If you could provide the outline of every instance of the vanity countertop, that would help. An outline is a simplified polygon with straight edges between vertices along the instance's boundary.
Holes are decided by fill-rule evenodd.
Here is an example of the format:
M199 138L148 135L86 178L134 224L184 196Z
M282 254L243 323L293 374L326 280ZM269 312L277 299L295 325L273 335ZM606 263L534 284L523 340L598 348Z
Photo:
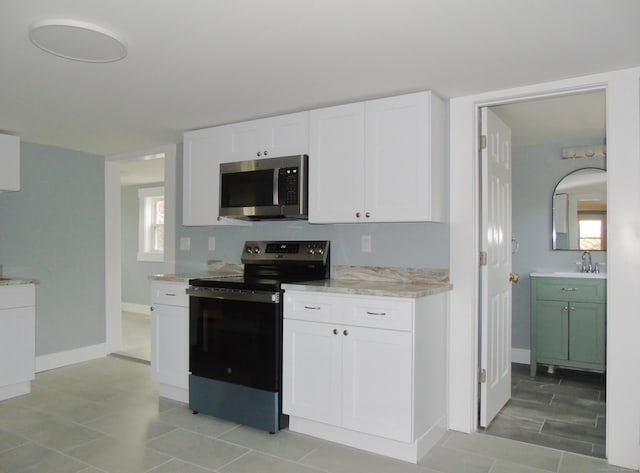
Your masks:
M596 273L561 271L556 272L536 272L530 273L530 277L544 277L567 278L573 278L596 279L607 279L606 273Z

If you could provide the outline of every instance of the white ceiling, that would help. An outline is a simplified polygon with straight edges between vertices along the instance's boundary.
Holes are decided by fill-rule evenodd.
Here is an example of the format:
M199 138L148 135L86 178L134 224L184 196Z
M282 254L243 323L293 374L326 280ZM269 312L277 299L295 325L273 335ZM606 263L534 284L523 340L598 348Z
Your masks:
M181 141L183 131L321 106L430 88L447 98L640 65L640 2L636 0L249 0L1 0L0 17L0 131L20 135L23 140L105 155L124 153ZM82 63L53 56L34 46L28 39L28 26L51 17L91 22L114 31L126 40L129 50L125 60L103 64Z

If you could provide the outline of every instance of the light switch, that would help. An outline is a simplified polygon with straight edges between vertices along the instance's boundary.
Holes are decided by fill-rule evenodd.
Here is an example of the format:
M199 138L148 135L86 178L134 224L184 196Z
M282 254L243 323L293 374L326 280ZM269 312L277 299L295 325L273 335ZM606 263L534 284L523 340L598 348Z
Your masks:
M208 241L208 247L209 251L214 251L215 249L215 240L216 242L215 236L209 236Z
M190 237L181 237L180 240L180 250L185 251L189 251L190 249Z

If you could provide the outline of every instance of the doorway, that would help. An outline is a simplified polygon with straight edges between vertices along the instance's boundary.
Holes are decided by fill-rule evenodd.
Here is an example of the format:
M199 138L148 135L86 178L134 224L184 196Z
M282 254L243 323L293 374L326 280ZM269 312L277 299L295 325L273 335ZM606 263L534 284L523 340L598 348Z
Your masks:
M606 375L581 371L559 369L553 374L546 373L546 367L540 367L535 378L529 377L530 302L529 273L551 271L576 271L575 263L580 260L581 251L552 251L552 194L557 182L571 171L586 167L606 167L605 157L562 159L562 148L606 144L605 115L605 91L600 89L495 105L489 107L511 129L513 190L512 196L513 238L512 244L513 272L520 275L520 282L512 287L512 371L510 399L489 425L485 433L598 457L605 457L605 437ZM593 252L594 259L606 268L606 252Z
M163 152L120 161L121 221L121 239L122 323L122 349L116 354L138 361L150 363L151 348L150 331L150 308L148 275L162 273L164 268L164 206L165 158Z
M147 330L150 292L148 276L152 273L175 273L175 223L176 145L168 145L160 147L106 158L105 165L106 263L105 283L106 287L106 337L107 353L118 353L128 357L149 361L146 355L150 331ZM131 268L123 258L138 260L141 250L138 243L139 207L145 192L138 190L158 187L159 174L164 183L164 206L162 231L164 238L164 254L155 261L136 262ZM135 216L132 222L126 223L123 209L126 200L133 200L126 205ZM135 233L132 245L125 242L125 232L132 240L131 233ZM150 168L156 169L152 174Z

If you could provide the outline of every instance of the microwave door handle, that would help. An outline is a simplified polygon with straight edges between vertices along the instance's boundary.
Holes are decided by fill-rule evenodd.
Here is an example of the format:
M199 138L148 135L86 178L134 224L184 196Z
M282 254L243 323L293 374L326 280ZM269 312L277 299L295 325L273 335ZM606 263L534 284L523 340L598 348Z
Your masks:
M280 205L279 200L279 173L280 169L278 168L274 168L273 177L273 205L277 205L276 206Z

